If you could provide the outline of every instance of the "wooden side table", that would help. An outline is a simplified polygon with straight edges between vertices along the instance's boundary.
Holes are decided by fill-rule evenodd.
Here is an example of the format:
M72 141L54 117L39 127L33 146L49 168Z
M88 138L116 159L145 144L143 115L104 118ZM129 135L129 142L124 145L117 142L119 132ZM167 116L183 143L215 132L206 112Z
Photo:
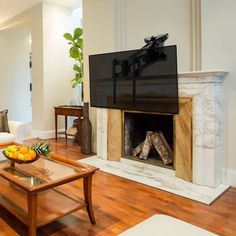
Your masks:
M54 107L55 113L55 138L57 141L58 134L64 134L67 141L67 117L69 116L78 117L78 123L77 127L78 133L78 144L81 144L81 118L83 115L83 106L68 105L64 105L60 106ZM58 123L57 119L58 115L63 115L65 118L65 132L58 132Z

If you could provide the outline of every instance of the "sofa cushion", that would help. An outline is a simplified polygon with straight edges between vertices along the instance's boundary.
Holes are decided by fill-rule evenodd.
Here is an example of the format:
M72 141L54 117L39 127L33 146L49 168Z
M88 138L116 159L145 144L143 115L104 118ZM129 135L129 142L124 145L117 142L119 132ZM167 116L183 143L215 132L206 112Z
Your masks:
M0 132L0 143L3 142L10 142L15 141L15 135L10 133L4 132Z
M8 124L8 118L7 116L8 110L4 110L0 111L0 132L6 132L10 133L9 127Z

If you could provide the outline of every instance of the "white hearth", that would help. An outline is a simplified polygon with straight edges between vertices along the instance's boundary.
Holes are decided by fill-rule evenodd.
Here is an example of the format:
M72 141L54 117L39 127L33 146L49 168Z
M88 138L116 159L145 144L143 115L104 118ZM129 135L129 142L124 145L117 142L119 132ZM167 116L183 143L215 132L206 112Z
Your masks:
M193 131L192 148L192 161L193 183L204 186L215 187L221 183L221 103L221 86L228 72L218 71L212 71L208 72L193 72L181 73L178 75L179 89L179 97L192 97L193 110L192 133ZM97 111L97 156L102 159L107 159L107 125L108 121L107 114L107 109L98 108Z
M210 204L217 198L226 190L227 190L228 186L221 184L216 187L215 188L197 185L190 182L185 181L175 176L174 170L167 169L152 165L130 160L122 157L120 162L115 161L103 160L96 156L92 156L78 161L80 162L95 166L102 171L130 180L140 183L178 195L184 197L207 204Z

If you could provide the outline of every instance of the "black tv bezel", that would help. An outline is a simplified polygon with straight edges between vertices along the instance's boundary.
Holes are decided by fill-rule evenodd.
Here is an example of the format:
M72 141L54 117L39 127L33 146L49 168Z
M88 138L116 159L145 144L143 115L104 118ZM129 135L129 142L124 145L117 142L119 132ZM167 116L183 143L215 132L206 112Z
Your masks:
M175 115L179 113L179 98L178 79L178 75L177 56L177 46L175 45L167 45L169 46L164 46L159 48L175 47L176 66L175 67L176 69L175 74L176 72L176 76L177 92L176 90L178 100L177 105L178 103L177 107L176 112L169 112L155 111L147 109L137 108L133 107L129 107L127 108L122 106L118 106L116 105L115 107L107 106L92 105L91 102L92 101L91 96L92 96L91 91L92 83L91 85L90 74L90 68L89 71L89 77L90 99L90 105L91 107L109 109L113 109L131 111L140 111L144 112L161 114L166 115ZM140 50L146 50L142 48L140 49L135 49L122 51L118 51L105 53L101 53L90 55L89 56L89 69L90 67L90 57L93 56L107 55L117 53L134 52Z

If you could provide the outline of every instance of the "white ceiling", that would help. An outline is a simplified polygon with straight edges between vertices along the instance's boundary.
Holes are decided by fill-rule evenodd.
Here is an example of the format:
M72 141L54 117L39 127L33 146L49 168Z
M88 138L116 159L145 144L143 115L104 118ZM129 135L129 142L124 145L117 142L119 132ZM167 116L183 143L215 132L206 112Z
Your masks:
M22 12L43 1L44 0L0 0L0 24L9 19ZM48 2L68 7L73 8L81 7L82 3L82 0L45 0L44 2Z

